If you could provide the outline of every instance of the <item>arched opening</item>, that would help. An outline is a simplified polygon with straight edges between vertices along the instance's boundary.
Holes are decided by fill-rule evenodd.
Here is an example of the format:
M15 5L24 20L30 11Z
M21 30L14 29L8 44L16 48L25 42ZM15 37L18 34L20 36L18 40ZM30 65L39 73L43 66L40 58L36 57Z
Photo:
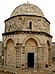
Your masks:
M5 57L6 61L6 64L9 66L13 66L14 67L16 63L16 51L14 45L14 43L12 39L8 39L6 43L7 48L6 51L6 59Z
M30 22L29 25L29 29L32 29L32 22Z
M38 45L36 41L34 40L36 39L30 38L26 41L25 46L26 57L25 55L26 59L25 62L26 60L26 67L29 68L37 68L37 60L38 62L37 57L37 52L38 50L37 49ZM31 61L32 61L32 62L31 63Z
M46 60L46 64L45 65L47 69L50 64L51 66L51 53L50 42L48 40L46 44L46 49L45 54L46 52L45 56L46 54L45 58Z

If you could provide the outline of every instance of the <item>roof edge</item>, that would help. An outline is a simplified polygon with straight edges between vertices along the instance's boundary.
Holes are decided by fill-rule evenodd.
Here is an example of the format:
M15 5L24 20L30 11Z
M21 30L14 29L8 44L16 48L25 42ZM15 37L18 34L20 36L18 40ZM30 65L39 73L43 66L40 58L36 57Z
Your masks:
M39 17L45 19L50 25L50 23L45 17L34 15L17 15L12 17L11 17L5 20L4 22L8 21L10 19L14 18L18 16L32 16Z

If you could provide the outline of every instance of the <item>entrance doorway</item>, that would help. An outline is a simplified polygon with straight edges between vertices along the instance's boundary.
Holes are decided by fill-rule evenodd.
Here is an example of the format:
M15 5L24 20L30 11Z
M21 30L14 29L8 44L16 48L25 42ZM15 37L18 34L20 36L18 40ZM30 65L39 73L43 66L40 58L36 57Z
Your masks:
M34 68L34 53L28 53L27 62L27 67L30 68Z

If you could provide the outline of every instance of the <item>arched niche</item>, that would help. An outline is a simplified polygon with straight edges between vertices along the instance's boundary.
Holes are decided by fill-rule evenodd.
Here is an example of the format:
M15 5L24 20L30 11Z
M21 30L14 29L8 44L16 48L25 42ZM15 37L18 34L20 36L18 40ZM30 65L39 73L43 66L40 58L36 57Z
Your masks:
M38 45L38 44L35 39L31 38L29 38L25 43L25 49L26 47L25 51L29 50L34 51L32 50L37 49Z
M46 60L45 65L47 69L50 64L51 66L51 45L49 41L47 40L46 44L45 55L45 62Z
M16 50L14 46L14 42L11 38L9 39L8 39L6 43L6 47L7 47L5 51L5 63L6 65L15 67L16 63Z
M26 41L25 41L25 48L23 48L23 51L25 51L25 52L22 57L24 61L22 61L23 64L26 68L29 68L30 67L30 68L37 68L38 65L37 64L38 63L38 41L35 40L34 38L30 37L28 39L26 39ZM33 59L33 62L32 65L30 66L28 65L28 60L31 61L30 59L28 59L28 55L29 57L31 56L32 59ZM31 55L33 55L31 56ZM34 56L32 57L32 56ZM30 55L30 56L29 55ZM32 67L31 66L32 66Z

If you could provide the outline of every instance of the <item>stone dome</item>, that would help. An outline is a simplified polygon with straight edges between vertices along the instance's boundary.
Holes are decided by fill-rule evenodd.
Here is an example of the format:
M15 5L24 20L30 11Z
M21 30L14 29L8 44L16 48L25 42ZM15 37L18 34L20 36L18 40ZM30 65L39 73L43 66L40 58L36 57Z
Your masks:
M41 9L37 6L33 4L25 3L24 4L17 6L14 10L11 15L11 17L19 15L33 15L42 16L43 18L44 15Z

